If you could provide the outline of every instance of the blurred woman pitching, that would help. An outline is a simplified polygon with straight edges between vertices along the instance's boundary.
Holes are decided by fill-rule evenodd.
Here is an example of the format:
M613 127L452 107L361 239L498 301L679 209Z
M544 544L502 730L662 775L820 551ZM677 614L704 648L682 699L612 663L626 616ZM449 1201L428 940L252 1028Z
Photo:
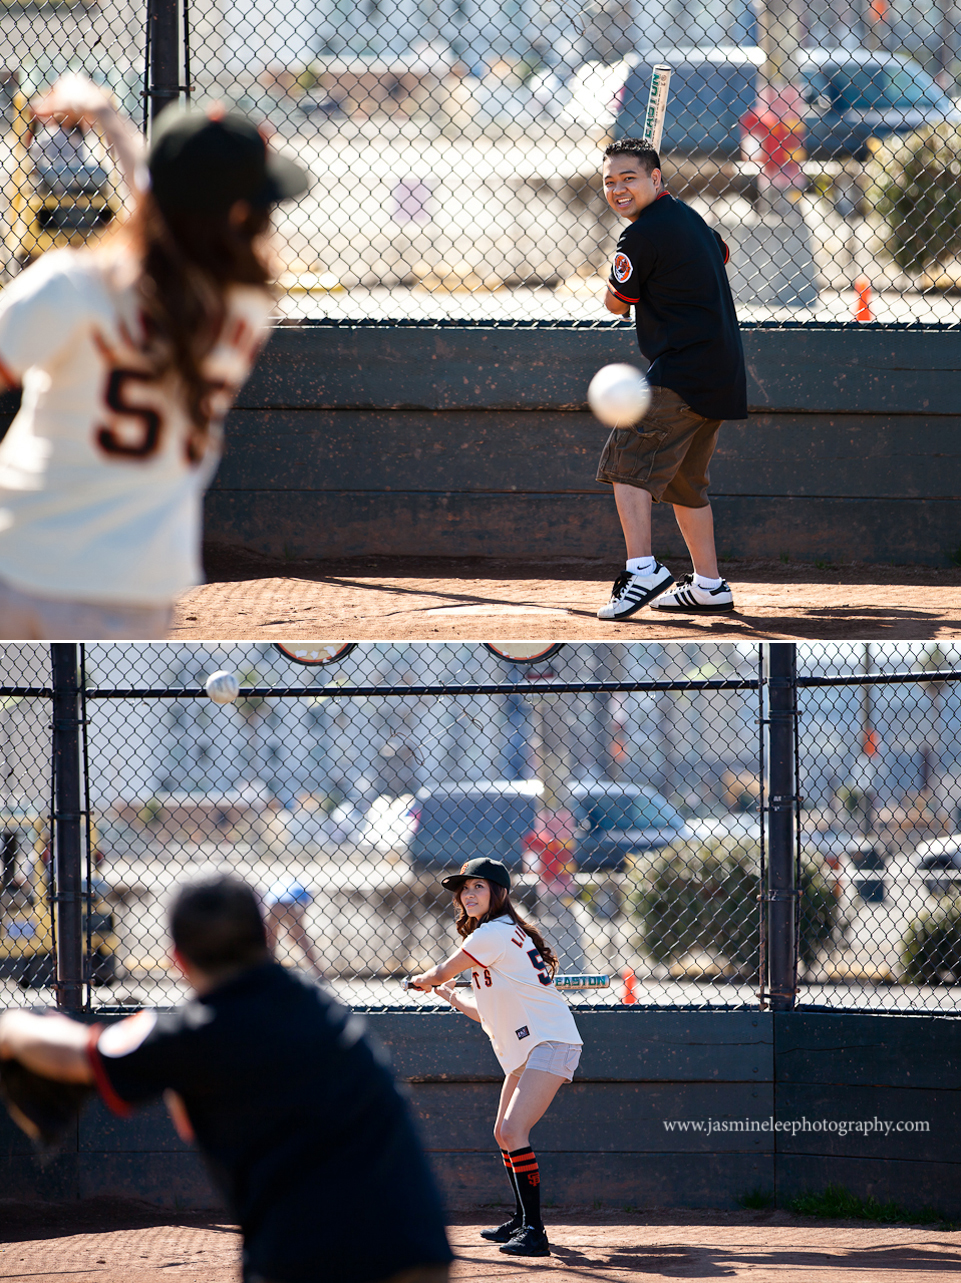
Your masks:
M483 1025L505 1074L494 1131L515 1196L516 1214L499 1228L482 1231L482 1237L502 1245L500 1251L515 1256L549 1256L550 1249L540 1210L540 1176L536 1157L529 1144L529 1132L543 1116L560 1087L571 1080L579 1062L582 1043L568 1005L552 983L558 961L535 927L524 921L510 902L510 875L504 863L480 857L465 863L459 874L444 878L441 885L453 891L457 930L464 946L442 963L412 978L411 984L424 991L436 990L455 1008ZM471 971L471 997L460 996L451 982L463 970Z
M220 459L222 420L258 353L273 304L263 243L272 203L305 192L308 178L297 165L271 153L255 127L239 115L168 108L157 121L148 156L133 125L120 116L105 93L81 76L64 77L33 109L38 119L99 129L112 148L135 203L131 217L95 248L52 250L16 278L0 296L0 374L7 385L23 387L22 407L0 447L0 639L149 639L166 637L175 597L200 580L201 500Z

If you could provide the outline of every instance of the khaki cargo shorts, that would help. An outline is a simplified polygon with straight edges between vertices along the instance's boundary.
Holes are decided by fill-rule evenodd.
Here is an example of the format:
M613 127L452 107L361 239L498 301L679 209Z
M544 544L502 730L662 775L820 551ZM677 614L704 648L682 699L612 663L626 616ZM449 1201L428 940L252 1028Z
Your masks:
M648 490L655 501L693 508L708 507L709 464L722 420L706 419L691 409L676 392L654 385L650 410L635 427L614 428L601 455L596 479L603 482L625 484Z

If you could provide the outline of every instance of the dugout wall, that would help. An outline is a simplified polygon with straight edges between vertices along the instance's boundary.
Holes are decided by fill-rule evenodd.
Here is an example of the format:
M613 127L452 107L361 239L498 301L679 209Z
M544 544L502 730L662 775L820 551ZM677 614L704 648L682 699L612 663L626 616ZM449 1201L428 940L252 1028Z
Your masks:
M907 1209L933 1208L954 1219L961 1215L961 1023L950 1017L814 1012L707 1012L629 1010L579 1012L585 1050L575 1082L563 1090L533 1136L539 1161L556 1203L621 1209L658 1206L734 1208L746 1193L764 1193L785 1207L792 1198L836 1183L864 1198L895 1201ZM490 1045L478 1027L452 1013L421 1015L376 1012L367 1018L408 1088L426 1148L450 1209L505 1202L503 1167L490 1133L500 1082ZM97 1103L87 1111L60 1154L42 1164L4 1112L0 1118L0 1191L4 1197L57 1201L106 1196L135 1198L180 1210L217 1206L199 1156L178 1139L160 1103L121 1121ZM839 1131L839 1123L875 1123L909 1124L910 1130ZM667 1129L671 1121L717 1125L710 1131Z
M277 328L228 419L226 454L205 503L205 540L218 560L244 550L282 561L371 556L621 559L623 541L609 488L593 480L605 432L585 407L586 386L599 365L637 359L633 328L617 323L602 326L299 324ZM744 329L751 418L723 426L711 472L718 547L726 557L956 566L961 550L957 513L961 492L961 336L957 331L874 327L769 329ZM669 506L654 506L655 542L662 556L680 553L679 535ZM9 426L18 403L17 394L0 395L0 435Z
M605 434L584 404L588 382L601 364L638 359L633 328L622 324L599 326L361 326L320 324L278 328L229 418L227 454L206 502L205 538L219 556L246 549L280 560L369 556L621 559L623 541L609 488L593 480ZM744 329L751 418L723 427L711 472L718 549L727 557L956 565L961 547L957 513L961 490L961 337L955 330L759 328ZM669 505L654 506L655 544L662 556L683 550Z

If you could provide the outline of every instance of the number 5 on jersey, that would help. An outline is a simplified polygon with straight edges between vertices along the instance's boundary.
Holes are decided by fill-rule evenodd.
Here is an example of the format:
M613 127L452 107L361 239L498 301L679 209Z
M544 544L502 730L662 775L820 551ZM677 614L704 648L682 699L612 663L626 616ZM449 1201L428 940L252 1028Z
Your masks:
M550 985L552 980L546 964L536 949L530 949L527 954L531 961L533 966L538 973L538 980L543 985Z

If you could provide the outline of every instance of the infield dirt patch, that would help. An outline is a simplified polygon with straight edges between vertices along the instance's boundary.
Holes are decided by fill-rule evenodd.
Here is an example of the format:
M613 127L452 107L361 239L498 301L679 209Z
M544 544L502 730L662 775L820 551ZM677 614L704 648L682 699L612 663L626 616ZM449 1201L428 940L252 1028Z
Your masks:
M381 640L416 641L533 639L582 641L877 640L926 640L961 638L961 568L888 567L859 565L827 566L773 562L726 562L721 569L734 589L736 610L731 614L700 616L659 613L648 607L623 622L603 623L595 611L608 600L617 566L592 562L535 564L488 560L365 559L280 565L254 557L217 554L208 558L208 582L180 599L170 637L177 640ZM678 577L690 570L688 565L668 563Z
M783 1212L663 1211L615 1213L570 1209L547 1212L553 1256L527 1261L507 1257L478 1237L478 1229L497 1222L497 1211L454 1215L449 1233L456 1257L451 1283L476 1283L497 1279L526 1283L549 1276L553 1283L691 1278L751 1279L752 1283L832 1283L840 1278L882 1280L886 1283L928 1283L936 1274L961 1274L961 1233L901 1225L880 1227L859 1222L800 1218ZM0 1279L13 1283L65 1277L72 1283L157 1283L172 1279L185 1283L239 1283L239 1233L217 1214L160 1212L143 1204L97 1199L87 1203L56 1205L0 1204Z

